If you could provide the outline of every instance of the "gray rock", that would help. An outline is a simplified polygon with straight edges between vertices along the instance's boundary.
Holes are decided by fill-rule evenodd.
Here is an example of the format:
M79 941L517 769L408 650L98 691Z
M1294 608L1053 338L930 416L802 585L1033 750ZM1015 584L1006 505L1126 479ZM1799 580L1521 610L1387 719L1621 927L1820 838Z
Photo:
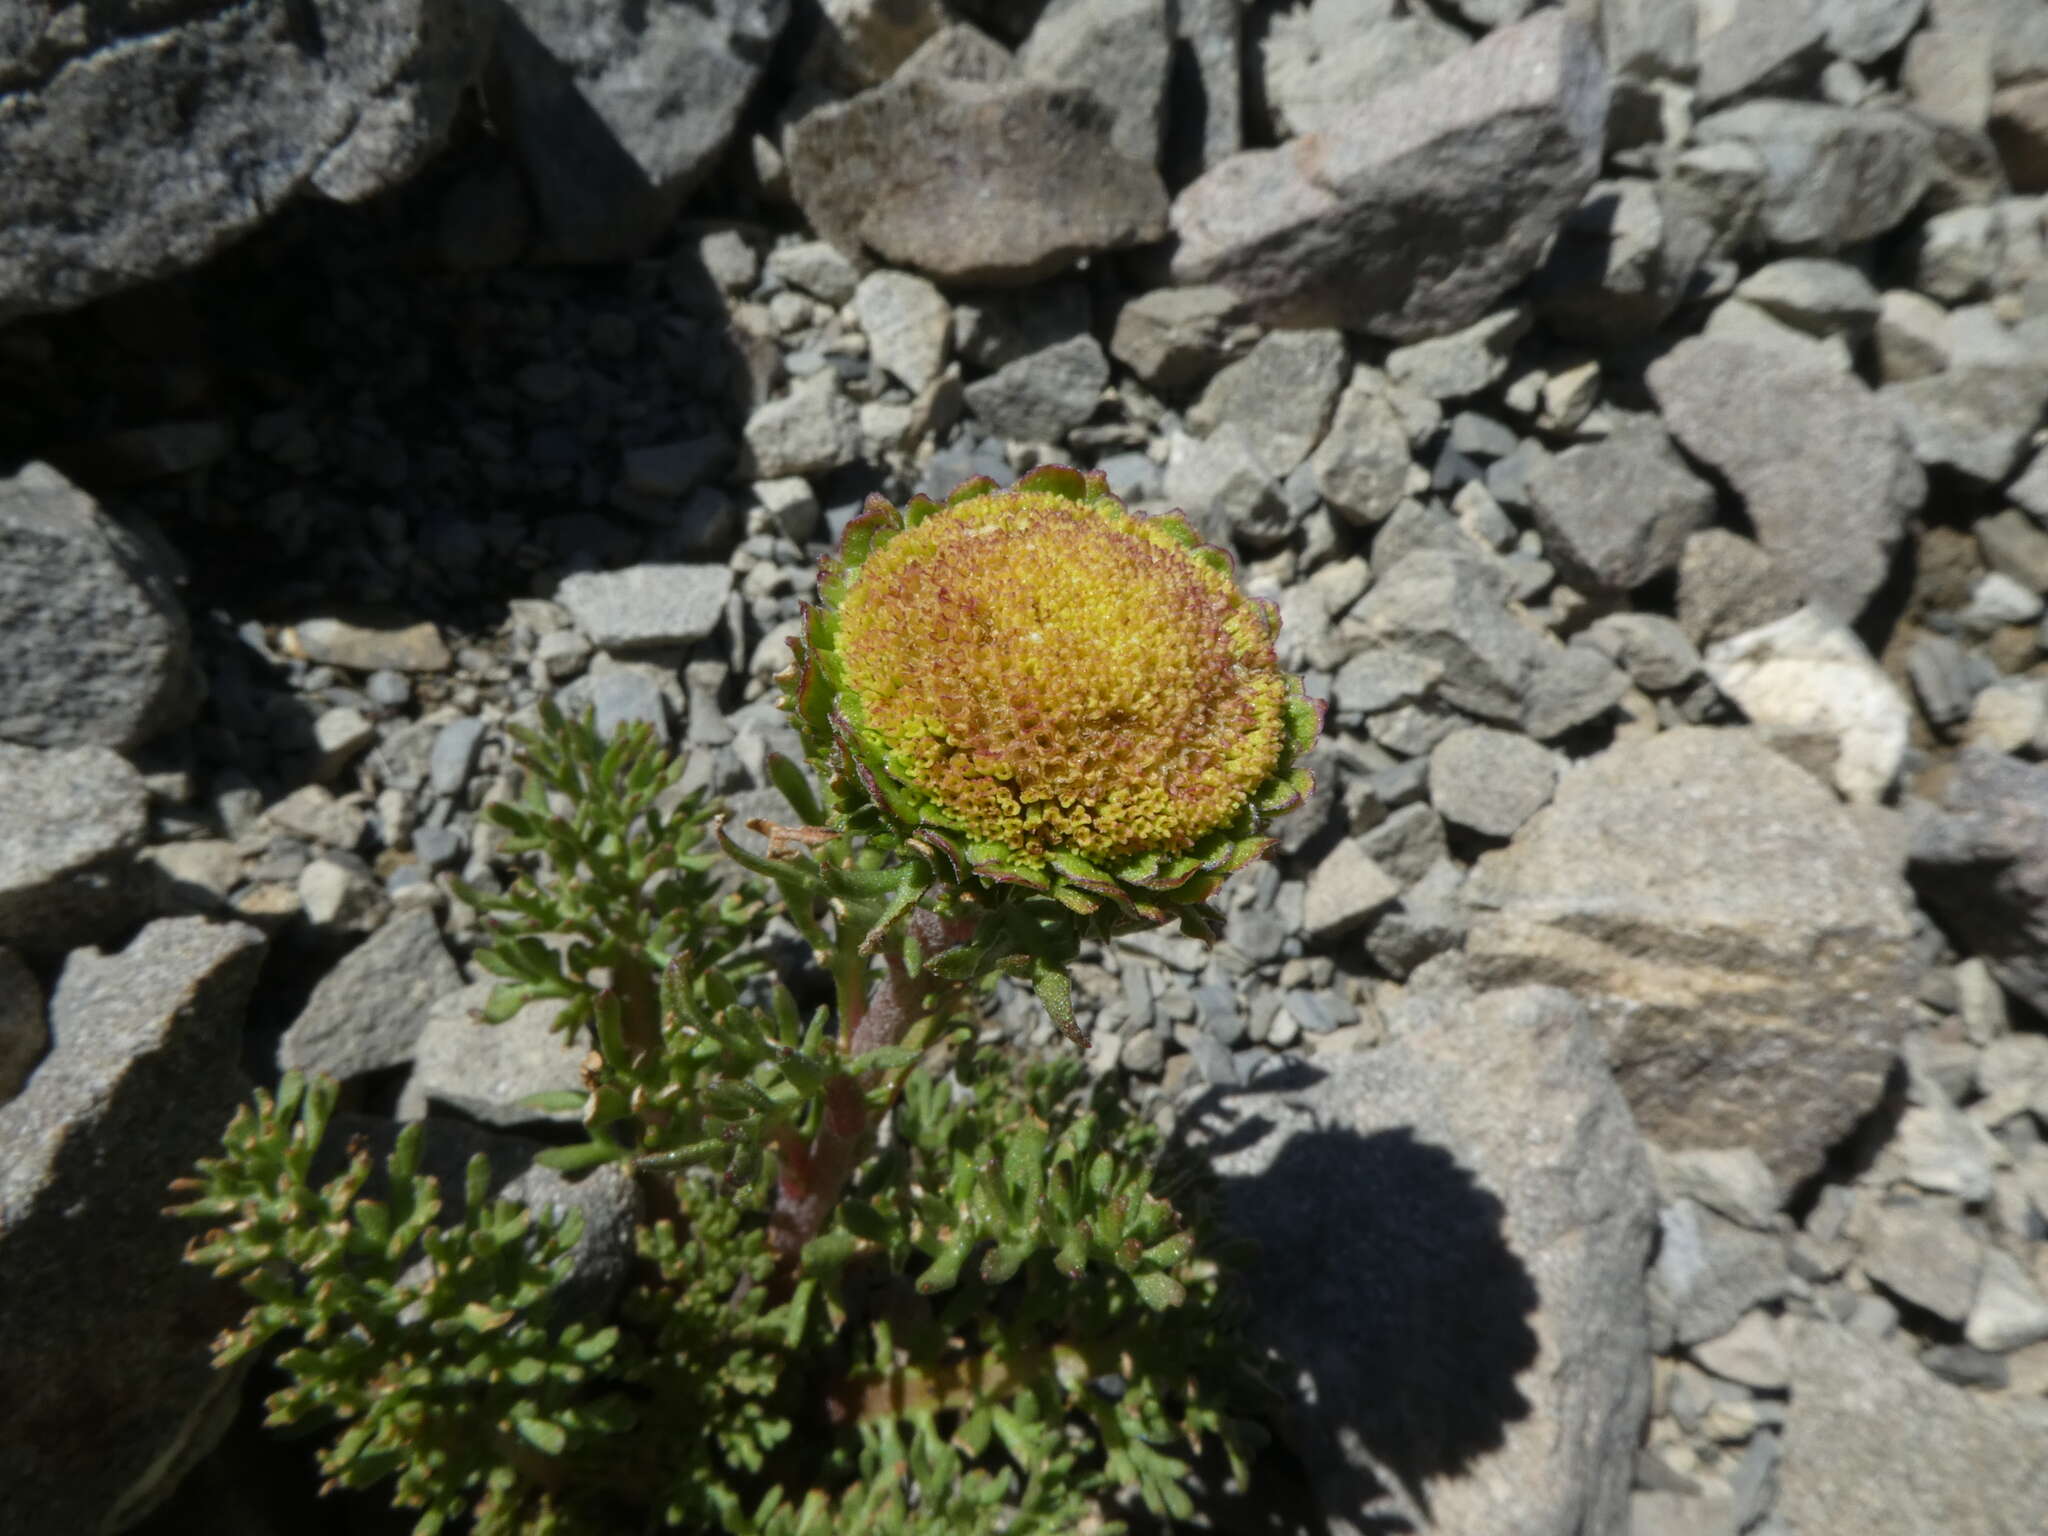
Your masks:
M1749 1309L1782 1296L1791 1285L1783 1240L1775 1234L1754 1231L1719 1215L1688 1198L1678 1198L1659 1210L1661 1240L1651 1276L1650 1301L1654 1332L1660 1344L1690 1345L1724 1335Z
M1264 95L1279 138L1337 128L1351 107L1390 87L1400 86L1466 50L1471 42L1461 31L1425 13L1396 17L1384 6L1361 8L1338 0L1324 0L1303 9L1277 13L1262 46Z
M1976 1296L1985 1254L1984 1246L1962 1225L1959 1210L1916 1200L1900 1200L1858 1209L1864 1246L1860 1261L1867 1276L1900 1299L1959 1326L1967 1319Z
M2048 82L2033 80L1999 89L1989 103L1989 131L2014 189L2030 193L2048 190Z
M1700 335L1714 340L1745 345L1774 353L1787 367L1806 367L1844 373L1853 371L1853 357L1846 341L1840 337L1817 337L1740 298L1730 297L1715 307Z
M1119 310L1108 350L1150 388L1175 397L1196 386L1242 348L1240 339L1247 334L1240 301L1228 289L1212 287L1154 288L1129 300Z
M1570 338L1604 346L1624 343L1651 334L1679 304L1714 234L1708 221L1688 212L1683 199L1671 196L1658 184L1640 177L1596 181L1565 221L1541 268L1530 278L1531 300L1551 328Z
M1968 656L1955 641L1943 635L1923 634L1915 638L1907 654L1905 671L1926 719L1937 727L1953 726L1968 717L1978 685L1973 681Z
M182 722L197 697L190 683L190 629L172 577L150 546L103 512L94 500L45 463L31 463L0 484L0 739L35 747L133 747ZM0 310L6 303L5 256L0 254Z
M1596 651L1580 646L1544 646L1542 663L1524 689L1519 721L1522 730L1539 741L1550 741L1603 715L1622 701L1629 689L1629 677Z
M1803 578L1809 596L1852 621L1883 582L1906 520L1923 501L1927 485L1897 426L1877 398L1853 377L1791 366L1772 353L1730 342L1694 338L1683 342L1650 366L1647 379L1669 429L1686 450L1723 474L1741 497L1764 548Z
M1475 550L1471 557L1428 549L1409 555L1384 572L1351 615L1369 643L1390 645L1442 667L1434 692L1446 703L1484 719L1519 724L1527 689L1555 650L1541 636L1506 612L1504 580Z
M1765 1312L1748 1312L1729 1332L1694 1347L1691 1353L1700 1364L1718 1376L1761 1391L1783 1391L1789 1380L1790 1358L1775 1321Z
M845 82L860 86L874 85L906 66L945 25L946 12L938 0L823 0L818 8L821 27L805 64L835 84Z
M639 254L660 235L725 150L790 12L789 0L703 0L693 5L648 7L629 0L505 0L484 95L492 121L515 153L539 219L542 254L564 261L612 261Z
M2003 481L2017 464L2048 402L2048 366L2023 368L1958 367L1926 378L1885 385L1877 394L1905 432L1921 464L1952 469L1978 482L1995 485Z
M1242 13L1237 0L1175 0L1169 11L1174 34L1166 162L1171 184L1178 187L1237 152L1243 144Z
M1777 246L1834 250L1884 233L1901 223L1927 189L1934 170L1933 129L1910 113L1882 108L1855 109L1789 100L1757 100L1708 116L1696 126L1696 137L1705 144L1733 141L1751 146L1762 157L1765 171L1759 217L1765 238Z
M1432 400L1442 401L1466 398L1491 387L1505 376L1514 344L1527 332L1531 319L1526 309L1518 306L1494 312L1448 335L1437 336L1394 349L1386 359L1387 374L1395 385Z
M1447 843L1443 819L1425 803L1402 805L1357 840L1358 847L1379 867L1407 886L1420 881L1447 856Z
M418 1119L438 1107L490 1126L509 1128L551 1118L520 1103L531 1094L580 1089L580 1067L588 1043L567 1042L551 1027L565 1005L552 999L533 1002L501 1024L485 1024L475 1016L487 1002L497 983L485 979L433 1000L414 1048L412 1072L398 1102L399 1119Z
M1752 1148L1690 1148L1666 1151L1651 1145L1652 1165L1660 1193L1668 1203L1685 1198L1751 1230L1773 1232L1782 1198L1777 1181Z
M1167 0L1051 0L1016 55L1024 76L1054 86L1081 87L1092 91L1112 113L1111 145L1119 155L1148 166L1156 164L1162 149L1171 42Z
M994 370L1025 356L1090 332L1092 303L1088 287L1078 279L1063 279L1021 290L987 290L960 300L954 307L954 347L959 356L974 368Z
M1822 335L1843 331L1862 334L1874 325L1881 309L1880 295L1860 270L1845 262L1822 258L1791 257L1776 261L1758 269L1736 286L1735 295L1802 329Z
M742 472L751 478L762 479L823 473L842 467L854 458L859 444L858 416L854 404L836 389L836 378L826 369L799 384L791 393L764 403L753 411L744 426Z
M238 1065L243 1014L260 965L263 939L246 926L183 918L153 923L116 955L83 948L68 958L50 1000L53 1049L21 1093L0 1109L0 1307L0 1459L8 1470L8 1529L32 1536L124 1529L173 1488L181 1474L211 1449L235 1412L242 1376L212 1369L208 1341L241 1316L243 1298L180 1257L194 1229L163 1214L169 1183L212 1152L247 1087Z
M1986 564L2034 593L2048 593L2048 532L2011 509L1978 521L1973 530Z
M34 974L14 951L0 946L0 1105L13 1098L26 1082L49 1044L44 993Z
M1881 306L1873 337L1880 383L1903 382L1937 373L1949 366L1953 351L1947 311L1934 301L1909 290L1887 290L1881 297Z
M1475 913L1466 954L1475 979L1498 984L1538 981L1568 987L1586 1000L1608 1031L1616 1076L1648 1136L1674 1147L1754 1146L1775 1175L1789 1183L1817 1170L1828 1149L1875 1103L1906 1019L1916 966L1898 852L1819 783L1743 730L1685 728L1618 744L1563 779L1554 798L1507 848L1483 855L1463 893Z
M811 226L848 252L870 249L885 262L956 283L1022 283L1048 277L1087 254L1148 242L1165 233L1166 196L1155 168L1125 157L1114 147L1115 116L1091 91L1022 81L981 84L909 78L890 82L847 102L819 107L791 128L787 142L793 188Z
M1605 56L1612 71L1641 79L1677 79L1689 77L1695 70L1697 58L1697 6L1682 0L1604 0L1599 12Z
M639 665L626 664L594 669L581 686L563 691L563 707L589 708L594 711L596 729L607 738L627 724L642 723L652 727L656 739L666 744L673 739L668 706L658 681Z
M443 725L436 737L429 767L429 784L436 795L450 797L459 795L474 769L485 731L485 721L473 716L464 716Z
M847 303L855 296L862 273L852 259L826 240L805 240L777 246L766 257L763 270L768 281L797 289L835 307Z
M1606 104L1605 78L1594 39L1582 24L1557 12L1545 12L1496 33L1426 74L1361 101L1330 127L1273 149L1244 152L1212 168L1175 199L1171 222L1181 241L1173 266L1176 280L1229 286L1270 321L1302 326L1335 325L1411 342L1471 324L1537 264L1542 248L1597 174Z
M733 573L723 565L645 564L614 572L575 573L561 581L555 596L595 644L604 649L616 651L687 644L711 634L723 619L725 600L732 587Z
M2048 1337L2048 1302L2020 1263L2009 1254L1996 1248L1987 1250L1977 1290L1965 1328L1965 1338L1973 1347L2001 1354L2026 1347Z
M1993 1398L1940 1383L1898 1349L1813 1319L1792 1325L1792 1385L1777 1513L1796 1535L1849 1529L1867 1536L1914 1536L1937 1531L1964 1536L2003 1536L2031 1529L2048 1503L2048 1464L2037 1454L2048 1420L2042 1403Z
M402 910L344 958L317 984L303 1009L278 1042L279 1067L324 1073L343 1080L408 1063L434 1001L461 988L462 978L442 943L434 914L427 909Z
M1579 1008L1562 993L1533 989L1483 997L1458 1017L1373 1050L1317 1059L1320 1077L1232 1098L1214 1116L1228 1228L1260 1243L1250 1288L1254 1336L1299 1372L1295 1389L1315 1406L1288 1421L1317 1503L1335 1536L1415 1521L1443 1531L1558 1533L1620 1529L1625 1520L1633 1452L1649 1395L1641 1274L1650 1243L1652 1197L1639 1139L1603 1068L1598 1040Z
M151 7L139 15L81 17L0 51L0 90L8 94L0 120L0 157L11 169L0 198L0 225L10 236L0 255L0 322L23 313L65 308L189 268L262 222L304 189L351 201L403 181L438 148L472 79L490 28L458 0L377 0L344 6L324 2L305 14L319 45L310 43L297 13L274 7L251 16L229 7Z
M1817 14L1826 30L1826 48L1837 56L1865 66L1875 62L1904 42L1922 16L1927 0L1817 0Z
M450 670L454 658L435 624L427 620L405 625L369 623L330 616L317 616L301 620L284 631L285 650L317 665L331 665L364 672L385 669L406 673L432 673Z
M1324 942L1353 930L1392 903L1401 894L1401 884L1376 864L1353 839L1341 839L1308 877L1303 909L1305 932L1311 942Z
M1802 598L1796 579L1763 548L1729 529L1709 528L1693 535L1686 543L1679 567L1678 623L1693 644L1702 645L1761 626L1799 608Z
M1667 692L1685 685L1701 673L1700 653L1678 624L1659 615L1643 613L1619 613L1602 616L1585 631L1585 641L1624 669L1636 685L1649 693Z
M1263 464L1275 480L1284 480L1321 442L1349 370L1344 337L1335 330L1273 332L1261 340L1242 358L1227 365L1213 377L1188 414L1189 426L1205 436L1227 422L1248 433Z
M131 857L143 842L147 824L147 793L141 777L124 759L105 747L83 747L49 752L0 744L0 805L7 806L7 833L0 837L0 941L34 955L57 955L83 944L109 941L139 917L147 883Z
M1406 496L1411 460L1408 431L1383 375L1368 366L1356 368L1339 399L1328 429L1310 459L1320 496L1347 521L1359 526L1370 526L1387 518Z
M1445 670L1441 663L1388 646L1374 646L1361 651L1343 663L1333 678L1330 699L1333 708L1341 715L1360 717L1425 697Z
M1700 38L1698 55L1697 100L1702 108L1718 106L1739 97L1767 93L1790 96L1818 71L1823 60L1823 28L1810 6L1795 0L1734 0L1725 24Z
M1091 417L1109 380L1109 363L1095 337L1084 333L1008 362L991 375L967 384L963 392L968 409L993 433L1016 440L1056 441Z
M348 854L313 859L300 870L294 886L300 915L316 930L327 930L327 936L371 932L382 923L393 905L383 887L364 863Z
M2048 768L1974 746L1958 754L1941 812L1918 815L1914 820L1909 873L1922 904L1974 954L1984 960L2006 991L2038 1011L2048 1009Z
M863 278L852 300L873 360L913 390L924 389L944 370L950 348L952 313L943 296L929 281L908 273L877 271Z
M1218 544L1235 537L1247 548L1269 548L1285 542L1301 525L1302 511L1292 505L1268 469L1253 435L1234 423L1204 439L1178 434L1170 439L1164 486L1167 499L1185 510L1203 536Z
M941 25L892 73L895 78L933 78L969 81L997 81L1017 78L1017 63L1010 50L971 23L951 22Z
M1523 736L1489 728L1475 727L1453 731L1430 752L1429 793L1432 804L1447 821L1493 837L1510 837L1551 799L1557 783L1558 765L1551 753Z
M1714 520L1715 491L1688 468L1663 430L1652 420L1634 421L1597 442L1570 448L1538 465L1527 480L1530 505L1544 540L1543 553L1573 585L1589 592L1624 593L1677 567L1689 536Z
M1992 57L1994 42L1986 33L1922 32L1909 41L1900 69L1900 83L1916 110L1928 118L1974 134L1986 128L1993 92Z
M2027 467L2007 489L2006 495L2016 505L2030 514L2037 523L2048 524L2048 451L2037 451L2031 458Z

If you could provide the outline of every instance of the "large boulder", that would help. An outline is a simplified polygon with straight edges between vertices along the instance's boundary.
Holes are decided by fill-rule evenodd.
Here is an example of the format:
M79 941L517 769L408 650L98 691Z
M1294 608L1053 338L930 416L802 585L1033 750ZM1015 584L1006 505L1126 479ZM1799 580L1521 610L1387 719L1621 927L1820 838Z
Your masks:
M116 955L81 949L66 962L49 1003L54 1047L18 1096L0 1110L0 1366L0 1504L10 1536L66 1536L125 1528L175 1485L178 1475L209 1450L235 1412L240 1376L211 1367L209 1341L243 1310L236 1290L181 1261L192 1228L163 1214L170 1182L212 1151L248 1087L237 1065L243 1012L260 964L263 940L252 928L185 917L152 924Z
M883 261L954 283L1022 284L1050 276L1088 254L1156 240L1165 232L1166 193L1156 168L1118 151L1118 117L1092 90L1020 80L978 83L912 77L894 80L849 101L817 108L792 127L787 138L792 189L812 226L848 254L871 252Z
M1555 797L1506 848L1482 856L1462 892L1474 914L1466 955L1476 977L1493 985L1542 981L1584 998L1607 1033L1613 1070L1647 1136L1672 1147L1754 1147L1785 1187L1817 1171L1830 1149L1877 1101L1911 1008L1915 976L1910 905L1903 878L1904 839L1875 812L1845 809L1826 786L1744 730L1688 728L1618 744L1563 778Z
M465 0L306 0L293 6L201 2L187 5L93 6L89 24L79 20L76 7L27 6L27 32L1 21L0 89L0 323L14 315L65 308L194 266L307 188L352 201L404 180L439 147L481 59L490 11Z
M1650 1397L1644 1280L1655 1201L1642 1141L1604 1066L1599 1038L1580 1005L1554 989L1523 989L1418 1009L1386 1046L1320 1059L1300 1077L1239 1093L1202 1118L1201 1138L1215 1137L1229 1229L1260 1244L1251 1276L1254 1336L1296 1373L1295 1390L1309 1406L1286 1426L1332 1536L1421 1526L1448 1536L1562 1536L1624 1529L1633 1453Z
M1272 149L1245 151L1219 164L1184 190L1173 204L1172 225L1181 242L1172 265L1177 282L1220 284L1240 294L1265 320L1292 326L1340 326L1408 341L1444 334L1477 320L1535 267L1547 242L1593 181L1599 167L1607 99L1606 79L1595 40L1585 25L1553 9L1508 27L1426 73L1361 101L1322 129Z
M185 611L171 579L147 544L105 514L93 499L46 464L31 463L0 484L0 739L37 747L131 747L180 722L197 695L190 681L190 633Z
M1723 475L1740 496L1762 546L1786 569L1803 576L1809 598L1852 622L1888 576L1893 549L1926 495L1926 478L1895 421L1875 395L1854 376L1802 364L1774 351L1727 340L1691 337L1652 364L1646 377L1667 426L1684 449Z
M648 4L641 0L499 0L498 42L484 80L485 98L497 126L514 147L541 225L540 255L560 260L602 262L637 255L661 233L725 150L789 15L789 0L694 0L687 4Z

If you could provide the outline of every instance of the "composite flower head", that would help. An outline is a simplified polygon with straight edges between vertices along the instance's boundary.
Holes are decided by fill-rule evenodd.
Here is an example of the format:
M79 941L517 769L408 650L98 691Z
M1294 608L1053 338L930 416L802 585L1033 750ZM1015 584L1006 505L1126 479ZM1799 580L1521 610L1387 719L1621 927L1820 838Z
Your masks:
M984 478L959 487L943 506L918 497L900 511L873 497L824 568L789 685L793 714L845 799L865 800L899 831L937 850L961 877L1042 889L1084 912L1104 901L1154 920L1206 896L1224 876L1268 847L1261 820L1298 802L1309 786L1298 760L1315 738L1318 714L1274 656L1277 610L1238 591L1227 554L1203 545L1183 517L1137 517L1109 493L1103 476L1048 467L1003 490Z

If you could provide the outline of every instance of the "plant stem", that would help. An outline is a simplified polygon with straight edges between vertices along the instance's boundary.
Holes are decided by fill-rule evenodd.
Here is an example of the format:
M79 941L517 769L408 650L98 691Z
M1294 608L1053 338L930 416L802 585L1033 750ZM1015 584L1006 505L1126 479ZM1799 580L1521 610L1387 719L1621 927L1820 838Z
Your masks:
M792 1258L824 1228L866 1146L872 1127L864 1100L869 1084L842 1073L828 1084L821 1126L802 1156L782 1160L768 1240L777 1253ZM884 972L871 995L866 992L867 964L857 949L866 925L841 919L833 967L839 994L842 1053L849 1059L901 1040L914 1023L927 1012L936 985L928 972L915 979L908 974L898 950L886 955ZM904 930L915 935L928 960L972 936L974 918L947 919L920 908L906 916Z

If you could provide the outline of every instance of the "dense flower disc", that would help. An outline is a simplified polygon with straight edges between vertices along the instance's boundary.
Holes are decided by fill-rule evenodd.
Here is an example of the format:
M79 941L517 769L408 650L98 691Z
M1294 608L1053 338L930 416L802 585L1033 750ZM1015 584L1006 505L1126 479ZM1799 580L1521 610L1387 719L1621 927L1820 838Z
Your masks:
M1199 561L1158 525L1044 492L1015 491L976 498L901 534L868 559L841 607L839 651L850 714L894 776L928 795L974 837L997 841L1033 863L1062 846L1101 860L1149 849L1180 852L1237 814L1280 757L1286 688L1265 615L1238 592L1227 574Z
M960 874L1047 890L1081 912L1106 899L1149 921L1203 900L1222 876L1271 845L1258 831L1262 817L1297 803L1309 785L1299 760L1313 742L1320 716L1275 658L1276 610L1237 591L1228 555L1202 544L1184 518L1133 516L1096 476L1048 466L1003 491L984 479L958 488L943 506L918 497L900 511L876 497L848 528L838 555L827 561L787 685L795 721L840 792L947 857Z

